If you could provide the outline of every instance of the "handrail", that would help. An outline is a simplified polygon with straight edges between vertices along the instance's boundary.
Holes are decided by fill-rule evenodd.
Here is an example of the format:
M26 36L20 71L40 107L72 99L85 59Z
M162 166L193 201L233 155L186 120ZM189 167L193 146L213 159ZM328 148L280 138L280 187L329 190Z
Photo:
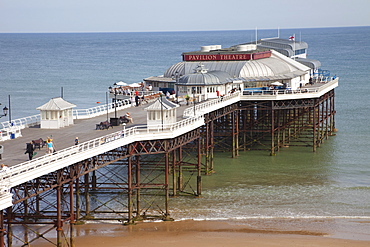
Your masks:
M81 109L73 110L73 113L74 119L84 119L91 118L102 115L106 114L107 112L110 113L116 110L123 110L123 109L131 107L131 101L126 99L125 100L119 101L116 102L116 108L114 107L114 103L108 103L108 106L107 104L101 105L86 109Z
M52 154L47 154L29 161L24 162L9 168L7 172L0 173L0 191L7 191L12 187L70 165L79 161L89 158L94 154L99 154L124 145L137 141L152 139L157 139L172 138L182 134L188 131L199 127L204 124L204 120L203 116L198 116L194 118L190 118L171 124L167 124L163 126L153 128L153 126L137 126L130 128L121 130L110 134L63 149Z
M279 89L267 90L257 90L253 89L249 90L246 88L244 89L243 96L252 96L256 95L260 96L283 95L290 94L288 95L295 94L296 94L317 93L323 91L334 84L338 83L339 78L337 76L337 78L327 82L326 81L320 82L324 84L318 87L308 88L304 88L292 90L288 89L283 89L277 90Z
M6 129L0 129L0 141L3 141L16 138L22 136L21 132L22 126L13 126Z
M111 91L110 89L109 94L110 98L114 98L115 94L117 96L128 96L132 97L135 96L136 92L137 91L137 94L140 96L148 96L161 93L163 92L159 91L142 91L133 90L128 93L129 94L124 93L124 90L117 90L116 94L114 91L114 88L111 88Z
M0 123L0 130L7 129L9 129L13 127L20 127L24 128L39 124L40 122L40 114L38 114L36 115L30 116L22 118L9 121L3 122Z
M213 107L217 105L219 106L218 108L222 107L221 106L220 103L226 104L227 105L233 100L240 97L240 92L238 91L235 92L224 96L220 96L219 98L208 101L201 103L194 105L196 106L190 107L185 109L183 115L185 117L195 116L198 114L203 114L204 111Z
M107 107L108 109L108 114L116 110L121 110L131 107L133 103L128 99L124 100L120 100L116 102L116 109L114 107L114 103L110 103L93 107L86 109L79 109L73 110L73 115L74 119L83 119L92 118L98 116L103 115L107 113ZM22 129L39 124L40 124L41 117L39 113L35 115L22 118L4 122L0 122L0 130L6 131L12 127L16 126ZM158 94L157 90L156 91L145 92L145 96L154 96ZM150 102L155 99L155 97L151 98L152 97L147 97L146 101Z

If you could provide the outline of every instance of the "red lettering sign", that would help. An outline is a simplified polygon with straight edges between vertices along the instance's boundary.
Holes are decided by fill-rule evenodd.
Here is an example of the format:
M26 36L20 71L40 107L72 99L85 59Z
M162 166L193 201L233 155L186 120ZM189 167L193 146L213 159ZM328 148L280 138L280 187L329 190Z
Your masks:
M236 61L251 60L251 59L255 60L265 58L267 58L271 56L271 51L267 51L263 52L258 52L251 54L247 53L243 54L232 54L234 53L228 54L199 54L187 55L183 55L183 61Z
M250 60L251 58L251 54L195 54L193 55L183 55L183 61L231 61Z

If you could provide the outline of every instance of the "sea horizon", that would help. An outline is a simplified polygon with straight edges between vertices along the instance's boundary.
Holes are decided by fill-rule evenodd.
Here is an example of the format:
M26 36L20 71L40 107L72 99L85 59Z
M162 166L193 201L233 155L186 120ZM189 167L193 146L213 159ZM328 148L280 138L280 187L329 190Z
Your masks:
M169 30L147 31L64 31L54 32L56 31L42 32L0 32L0 34L85 34L92 33L90 34L119 33L163 33L174 32L172 33L181 32L216 32L239 31L255 31L256 29L215 29L213 30ZM280 28L284 30L288 30L292 29L295 30L300 29L304 30L305 29L315 29L338 28L353 28L370 27L370 26L364 25L351 25L347 26L331 26L321 27L323 26L317 27L310 27L292 28L294 27L288 28ZM257 30L276 30L280 29L279 27L273 28L259 28L257 27Z

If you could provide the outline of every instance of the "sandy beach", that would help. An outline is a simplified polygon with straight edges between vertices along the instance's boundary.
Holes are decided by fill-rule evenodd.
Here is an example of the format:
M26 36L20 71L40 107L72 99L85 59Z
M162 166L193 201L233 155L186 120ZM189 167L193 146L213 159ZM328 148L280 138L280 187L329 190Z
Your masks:
M207 246L237 246L323 246L329 247L348 246L356 246L361 247L370 246L370 221L358 220L311 220L297 220L283 219L270 221L260 220L250 220L241 222L237 221L195 221L191 220L170 222L141 222L134 225L125 226L121 224L103 223L89 223L75 227L75 246L80 247L98 247L105 246L113 247L130 246L134 247L138 246L153 247L159 246L164 247L181 247L190 246L194 247ZM41 247L51 245L45 242L36 244ZM298 225L305 226L300 228Z

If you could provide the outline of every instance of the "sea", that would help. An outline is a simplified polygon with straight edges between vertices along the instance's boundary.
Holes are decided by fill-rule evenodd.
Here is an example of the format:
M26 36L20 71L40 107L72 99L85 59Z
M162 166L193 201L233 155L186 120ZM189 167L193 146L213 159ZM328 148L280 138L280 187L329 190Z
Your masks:
M225 47L252 41L256 39L275 37L288 38L294 34L296 40L308 42L308 58L320 60L323 69L330 70L331 75L339 77L339 86L335 91L335 125L338 131L314 152L308 147L290 147L282 149L275 157L264 151L253 151L241 152L237 158L231 158L231 154L226 152L215 154L215 173L210 176L203 176L202 197L178 197L170 200L171 217L178 220L190 219L197 220L233 220L249 224L250 220L296 219L311 219L316 222L325 219L335 221L339 219L361 220L356 227L366 232L370 224L370 86L370 27L340 27L336 28L318 28L254 30L174 32L88 33L0 33L0 98L1 108L10 104L11 118L15 119L38 114L36 108L47 102L51 98L63 95L64 99L76 105L78 109L86 109L105 102L105 98L108 87L119 81L130 83L141 82L144 78L161 75L173 64L181 61L183 52L195 51L206 45L221 45ZM7 117L2 117L0 121L7 121ZM366 238L370 239L370 229Z

